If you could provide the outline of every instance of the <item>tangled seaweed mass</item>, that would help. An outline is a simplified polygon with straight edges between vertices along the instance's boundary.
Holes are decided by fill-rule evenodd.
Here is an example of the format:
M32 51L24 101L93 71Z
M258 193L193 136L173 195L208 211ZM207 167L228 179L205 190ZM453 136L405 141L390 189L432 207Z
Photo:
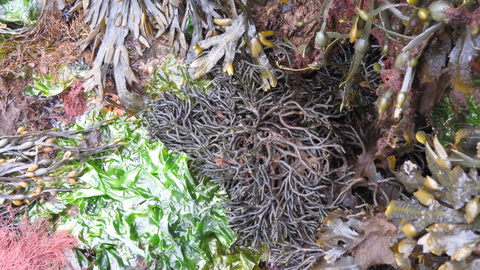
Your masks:
M334 120L344 116L339 111L340 98L335 98L335 93L312 80L284 78L279 80L279 84L269 92L259 90L261 80L251 70L255 67L246 62L240 62L236 68L238 76L226 77L216 70L213 88L206 91L192 85L186 85L180 90L186 98L181 98L167 91L144 113L144 123L152 137L161 141L170 149L187 153L191 159L190 168L201 178L207 178L219 183L229 196L226 208L230 218L230 223L239 235L239 243L245 245L275 244L287 241L291 243L315 243L315 234L321 220L331 205L336 185L345 181L348 175L346 155L342 144L347 141L354 145L358 140L350 126L338 124Z

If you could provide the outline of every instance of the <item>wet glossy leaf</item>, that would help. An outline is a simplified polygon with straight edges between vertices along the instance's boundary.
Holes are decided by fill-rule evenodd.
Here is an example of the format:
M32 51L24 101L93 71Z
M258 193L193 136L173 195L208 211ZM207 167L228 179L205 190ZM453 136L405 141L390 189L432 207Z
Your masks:
M398 179L404 184L408 191L412 192L413 191L423 186L424 179L422 176L422 171L418 169L417 165L413 163L410 161L405 161L401 166L398 172L393 172Z
M422 204L429 205L428 208L414 202L391 201L385 214L390 218L401 218L401 228L403 232L411 241L417 241L413 237L424 234L424 228L426 232L416 243L423 246L423 253L433 253L437 259L441 259L443 254L449 255L451 260L445 263L437 269L476 269L471 267L474 257L470 256L474 251L480 241L480 236L476 233L480 227L479 206L480 183L478 175L476 156L478 139L477 130L473 128L459 130L456 135L455 145L450 146L454 149L444 149L436 137L433 141L434 149L430 146L431 143L426 142L426 157L428 166L432 176L426 176L425 187L420 188L414 194ZM404 270L409 268L406 256L396 255L396 261ZM407 240L403 240L397 245L398 252L402 252L401 244ZM419 195L422 193L428 194L428 200ZM417 257L413 252L410 256Z
M313 270L333 270L344 269L357 270L361 270L362 268L358 265L355 262L355 258L351 256L345 256L347 257L343 257L336 261L332 263L329 263L325 261L323 261L316 265L311 268Z
M336 261L341 256L351 248L353 244L360 236L358 233L353 230L348 226L340 218L340 216L334 213L330 213L324 220L318 236L317 244L321 247L326 250L325 260L331 263Z
M454 209L458 209L462 207L470 200L471 196L480 193L480 183L472 180L468 176L463 170L460 166L456 166L450 173L450 177L454 184L453 188L449 189L446 193L446 199L453 205Z
M202 270L220 270L229 269L233 270L254 269L255 266L261 254L258 251L250 250L246 248L237 248L237 247L228 249L216 239L212 238L205 241L203 245L208 245L212 255L211 261L212 262L200 268Z
M458 226L445 224L441 225L433 225L426 229L428 233L421 238L417 243L423 246L423 252L425 253L430 252L438 256L442 255L444 253L450 256L453 256L453 259L458 260L463 259L469 256L473 250L473 247L480 241L480 237L470 230L465 230ZM469 249L465 252L461 253L458 252L465 248Z
M222 195L217 186L210 183L199 183L188 173L186 157L181 154L177 156L172 154L159 143L148 143L145 132L133 122L125 120L114 122L103 130L106 137L112 139L120 137L128 138L130 144L100 160L93 157L85 160L86 171L78 181L86 183L89 189L81 189L68 194L62 194L61 201L65 204L78 205L78 213L76 217L67 217L62 228L70 228L72 233L84 241L85 245L97 252L96 265L97 269L123 269L127 266L135 266L138 262L138 258L144 258L146 263L152 263L150 269L213 269L212 265L218 265L219 269L227 269L227 265L241 265L247 269L256 263L258 259L247 251L226 251L235 238L232 230L228 228L226 218L221 207ZM203 244L214 241L218 247L213 253L209 246ZM80 120L79 127L88 121Z
M432 173L434 177L434 179L438 181L438 183L447 188L451 188L452 186L452 182L449 177L450 169L451 168L447 168L451 166L447 166L446 161L439 157L435 151L434 153L434 151L429 144L426 144L426 156L428 167Z
M0 2L0 22L7 23L14 23L20 26L27 26L33 23L34 20L38 19L39 15L39 6L37 1L13 0L6 0Z
M24 93L30 96L42 96L49 97L57 95L61 93L65 90L77 79L75 76L82 75L84 67L78 64L75 68L63 65L59 65L56 76L51 73L49 73L43 76L38 74L33 76L33 80L34 82L32 86L28 86L24 91Z
M443 188L443 189L437 193L442 194L441 199L451 204L454 209L459 209L471 200L472 196L480 193L480 182L477 178L471 179L460 166L456 166L451 170L452 165L446 152L439 142L436 136L434 139L435 153L427 143L426 146L427 162L430 170ZM464 160L469 157L455 150L454 150L460 157L464 157Z
M470 260L464 260L456 261L454 260L448 261L441 265L438 269L439 270L473 270L480 269L480 259L472 259Z
M457 212L450 208L442 206L437 204L432 208L428 208L415 203L406 202L400 201L391 201L385 212L388 218L392 219L397 218L412 220L412 224L417 232L421 232L424 228L431 224L436 222L453 223L461 223L465 222L465 218L461 212Z
M436 46L431 45L426 48L420 61L420 68L419 73L422 78L427 82L433 82L441 75L442 69L446 66L447 60L447 56L451 49L451 40L437 40Z
M472 36L470 27L467 27L458 39L456 45L452 50L449 56L449 64L451 79L452 84L455 89L461 91L465 93L470 93L470 89L472 84L471 72L469 64L478 54L477 48L480 42L480 36Z

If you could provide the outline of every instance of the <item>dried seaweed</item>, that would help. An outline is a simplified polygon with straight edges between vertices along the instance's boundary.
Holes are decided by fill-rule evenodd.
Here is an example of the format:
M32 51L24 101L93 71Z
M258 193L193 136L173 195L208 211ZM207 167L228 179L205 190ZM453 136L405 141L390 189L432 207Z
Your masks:
M54 8L45 8L41 17L33 29L24 33L7 38L3 38L0 42L0 50L2 53L2 58L0 62L0 76L11 77L18 77L30 75L32 69L37 74L45 75L49 72L57 76L57 70L60 65L67 65L73 63L79 56L77 43L85 33L86 26L83 22L85 14L75 14L68 24L62 17L62 12Z
M480 242L480 238L474 231L448 224L437 224L426 229L428 233L419 239L418 244L423 246L423 252L426 253L430 252L440 257L444 252L454 260L459 260L464 259L469 256L478 242Z
M351 251L352 254L355 258L355 262L363 268L361 269L368 269L372 266L377 265L394 265L394 255L390 247L394 241L394 237L397 233L396 225L388 221L384 214L378 214L378 215L368 220L362 222L362 226L360 230L363 234L362 237L355 242L354 247Z
M370 266L383 264L394 265L394 255L390 247L395 239L397 232L396 226L392 223L388 221L384 214L372 215L364 213L347 216L344 212L336 211L329 214L323 221L318 233L318 238L317 243L324 251L324 256L318 257L315 265L311 269L338 269L333 266L338 265L339 269L369 269ZM355 257L346 257L349 253ZM340 267L345 264L345 268Z
M315 266L319 259L325 255L325 251L321 248L315 245L310 247L287 244L284 244L277 247L272 248L272 252L273 256L272 261L269 262L270 265L278 267L273 269L295 270L298 269L318 269Z
M318 234L319 238L316 243L321 247L326 250L325 256L324 258L328 263L332 263L336 261L349 250L353 247L355 242L361 237L358 233L350 228L345 222L341 220L339 214L330 213L323 221L320 230Z

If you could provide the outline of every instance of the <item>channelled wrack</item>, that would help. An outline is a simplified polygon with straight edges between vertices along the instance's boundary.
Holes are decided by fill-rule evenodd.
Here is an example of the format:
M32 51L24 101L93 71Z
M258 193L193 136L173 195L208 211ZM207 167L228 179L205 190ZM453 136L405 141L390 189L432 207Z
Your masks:
M229 196L225 207L230 217L230 224L239 233L239 244L258 245L264 243L280 243L286 241L298 243L314 242L315 232L331 201L337 183L343 181L347 176L345 152L341 144L348 132L338 131L344 127L332 121L340 116L339 108L340 100L335 98L330 90L316 86L314 81L284 78L277 87L268 92L257 90L259 85L255 76L248 76L251 65L242 62L237 66L238 74L228 78L215 73L215 86L207 91L191 85L184 86L181 91L186 98L181 98L167 91L144 114L144 123L152 137L165 143L168 148L186 153L191 158L190 169L201 178L206 178L219 183Z

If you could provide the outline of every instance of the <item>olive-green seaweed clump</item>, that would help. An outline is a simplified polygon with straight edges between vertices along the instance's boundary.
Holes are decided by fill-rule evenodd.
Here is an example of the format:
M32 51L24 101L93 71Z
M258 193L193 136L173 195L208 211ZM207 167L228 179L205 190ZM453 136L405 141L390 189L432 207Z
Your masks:
M117 148L126 143L119 139L104 145L90 145L91 138L98 129L112 122L113 117L81 130L61 131L55 129L42 131L26 131L24 127L20 128L16 135L0 136L0 205L10 203L20 207L15 211L24 211L32 202L39 200L42 204L53 195L61 191L68 191L84 186L75 179L82 174L81 167L72 164L77 161L93 155Z
M416 259L420 256L432 258L436 267L427 269L471 269L475 269L478 262L472 254L480 240L477 233L480 229L480 179L478 175L478 168L480 164L480 157L476 147L480 141L477 135L479 131L478 129L463 129L456 132L455 144L448 150L444 149L436 137L432 140L420 131L417 135L418 140L425 142L426 156L429 170L432 174L423 177L421 171L417 169L416 165L408 161L403 164L401 170L397 174L400 181L413 190L417 190L413 194L416 199L409 201L392 201L387 209L386 216L392 219L401 219L400 224L401 232L398 236L396 260L401 269L409 269ZM422 252L414 252L415 246L423 246ZM435 258L431 254L437 255Z

